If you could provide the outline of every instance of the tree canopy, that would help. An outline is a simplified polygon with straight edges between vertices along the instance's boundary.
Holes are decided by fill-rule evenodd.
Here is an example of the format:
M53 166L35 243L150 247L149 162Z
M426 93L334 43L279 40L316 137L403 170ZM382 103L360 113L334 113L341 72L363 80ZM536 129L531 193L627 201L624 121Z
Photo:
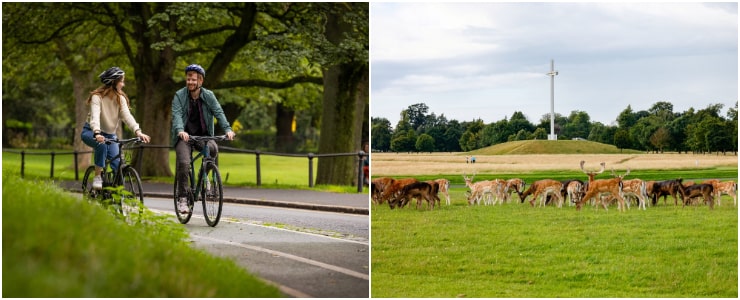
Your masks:
M109 66L118 66L127 71L127 92L131 99L136 119L156 144L167 144L170 133L170 105L175 91L184 86L184 67L192 63L202 64L206 70L204 87L215 91L230 123L240 119L245 123L253 121L243 115L245 109L255 103L276 108L275 121L266 123L277 128L277 135L291 136L290 126L297 111L305 111L312 116L303 124L317 128L322 137L336 131L346 145L323 150L345 152L359 148L363 137L368 135L367 96L364 80L368 68L368 3L119 3L103 2L99 3L3 3L3 99L6 107L23 102L26 95L34 89L47 96L38 100L51 101L63 111L55 122L67 127L80 127L86 117L84 98L98 83L96 75ZM144 175L170 175L167 149L144 151ZM345 108L352 112L344 121L334 118L334 106L347 104L335 101L343 93L355 102ZM334 93L326 93L327 80L343 82ZM22 116L25 123L43 118ZM46 114L40 109L33 109L33 114ZM336 72L336 67L353 72ZM81 145L77 131L75 145ZM4 112L4 128L8 119Z

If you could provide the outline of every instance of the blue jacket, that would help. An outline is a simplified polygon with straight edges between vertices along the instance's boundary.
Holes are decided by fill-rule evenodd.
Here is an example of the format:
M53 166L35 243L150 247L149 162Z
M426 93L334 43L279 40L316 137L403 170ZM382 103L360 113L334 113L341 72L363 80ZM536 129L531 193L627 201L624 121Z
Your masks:
M208 132L212 137L214 134L214 116L222 128L226 133L232 130L220 105L213 92L201 87L200 97L202 98L202 105L204 118ZM186 86L176 92L172 104L171 146L175 146L179 138L178 133L183 131L189 115L189 105L190 97Z

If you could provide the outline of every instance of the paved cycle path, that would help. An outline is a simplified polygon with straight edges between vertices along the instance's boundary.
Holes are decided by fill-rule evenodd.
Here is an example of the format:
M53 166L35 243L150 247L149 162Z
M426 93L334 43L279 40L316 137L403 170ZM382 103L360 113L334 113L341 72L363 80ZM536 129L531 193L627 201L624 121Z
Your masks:
M255 205L260 205L326 211L359 214L369 214L369 191L365 188L362 193L338 193L307 190L273 189L246 187L235 187L223 186L223 198L225 202ZM145 197L153 197L172 198L174 188L173 184L142 182L142 187ZM81 192L80 182L68 181L63 181L59 183L62 188L77 192Z

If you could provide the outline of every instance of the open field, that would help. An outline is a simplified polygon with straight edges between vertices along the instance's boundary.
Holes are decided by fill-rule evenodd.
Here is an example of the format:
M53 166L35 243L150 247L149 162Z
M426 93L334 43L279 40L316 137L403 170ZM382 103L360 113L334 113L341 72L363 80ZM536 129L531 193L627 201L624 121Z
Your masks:
M466 163L465 157L469 153L445 153L421 154L389 153L373 153L371 163L371 173L373 177L383 177L450 174L460 175L464 173L470 174L474 172L481 174L514 173L520 173L524 174L536 171L560 170L570 170L576 172L580 172L579 164L581 160L586 161L585 168L589 170L597 169L600 162L606 162L607 174L612 167L619 173L623 173L628 167L632 170L683 170L714 168L738 168L738 157L733 155L654 154L535 154L513 155L476 155L476 164Z
M627 179L640 177L647 180L679 178L694 179L720 178L737 180L738 161L736 156L676 154L576 154L476 155L476 164L465 164L465 153L445 154L408 154L372 153L372 177L414 177L419 179L448 178L454 183L450 193L452 205L443 205L432 211L416 209L413 201L410 207L392 210L386 205L371 205L372 250L371 255L371 297L579 297L713 297L738 298L738 211L729 196L722 196L722 205L711 210L705 205L682 207L660 203L644 211L633 208L621 213L613 205L606 211L587 206L580 212L569 206L540 208L514 202L493 206L467 206L464 193L467 189L462 184L462 174L477 172L476 180L521 177L530 183L536 179L588 178L579 168L579 162L585 159L587 171L597 169L600 162L607 163L607 170L597 178L611 178L611 166L621 175L627 167L633 170Z
M534 208L526 204L510 203L494 206L468 206L462 201L430 211L417 211L415 207L391 210L385 205L373 205L371 212L372 249L371 254L371 297L420 297L522 297L526 298L553 297L711 297L734 298L738 297L738 212L730 199L724 198L723 205L710 211L707 206L681 207L660 205L643 211L633 208L621 214L612 206L608 212L588 206L579 212L567 205L560 209L554 207ZM455 200L463 197L463 189L456 189L452 195Z

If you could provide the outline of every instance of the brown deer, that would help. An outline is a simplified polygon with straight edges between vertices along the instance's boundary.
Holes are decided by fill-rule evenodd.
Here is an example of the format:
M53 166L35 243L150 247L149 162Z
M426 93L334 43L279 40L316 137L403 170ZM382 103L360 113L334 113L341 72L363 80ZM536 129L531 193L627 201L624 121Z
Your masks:
M686 188L682 186L679 187L679 190L683 198L683 203L682 207L685 207L686 204L691 204L692 198L703 197L705 203L709 203L710 210L714 208L714 204L713 199L714 189L711 184L695 184Z
M563 199L561 192L563 185L561 182L555 180L549 179L544 179L533 182L529 189L522 194L522 203L531 193L534 197L529 201L530 205L534 207L536 201L539 196L541 196L540 206L544 206L548 195L553 194L558 200L557 208L562 207Z
M576 202L576 209L580 210L584 202L588 201L593 198L597 198L597 201L601 193L609 193L618 200L618 208L620 211L624 211L625 202L622 196L622 186L623 188L622 178L629 174L629 168L624 175L609 179L593 180L593 176L602 173L606 163L602 163L602 169L598 172L591 172L591 174L583 169L584 162L582 160L581 165L581 170L589 176L588 190L584 196L580 201ZM605 202L601 202L603 207L608 210Z

